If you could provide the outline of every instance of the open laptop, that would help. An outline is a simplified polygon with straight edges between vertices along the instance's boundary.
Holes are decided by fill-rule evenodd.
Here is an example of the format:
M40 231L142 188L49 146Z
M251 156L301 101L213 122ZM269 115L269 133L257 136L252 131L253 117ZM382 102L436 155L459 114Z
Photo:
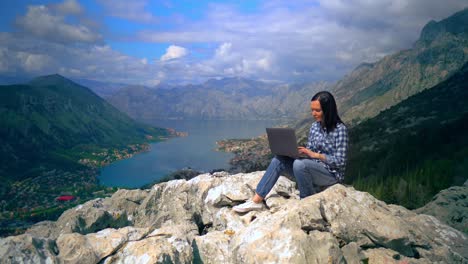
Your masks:
M297 139L296 138L295 130L291 128L266 128L267 135L270 148L272 153L276 155L280 155L295 158L303 157L303 155L300 155L298 151Z

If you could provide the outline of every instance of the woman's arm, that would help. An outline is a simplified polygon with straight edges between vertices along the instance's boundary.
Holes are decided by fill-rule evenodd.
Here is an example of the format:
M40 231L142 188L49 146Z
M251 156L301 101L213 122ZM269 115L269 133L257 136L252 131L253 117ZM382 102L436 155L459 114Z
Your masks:
M348 135L346 126L342 125L336 128L337 132L335 139L336 145L336 149L334 153L328 154L318 154L324 156L324 159L320 159L325 163L328 164L330 167L335 168L340 168L344 167L346 163L348 143Z

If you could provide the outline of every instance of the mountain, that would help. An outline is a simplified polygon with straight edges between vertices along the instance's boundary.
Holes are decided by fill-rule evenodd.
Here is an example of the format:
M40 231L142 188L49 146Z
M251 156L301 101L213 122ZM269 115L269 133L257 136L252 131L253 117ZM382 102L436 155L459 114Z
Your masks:
M382 112L377 116L350 128L350 147L346 178L358 189L369 192L386 202L402 204L409 208L417 208L429 201L435 193L450 186L463 184L468 174L468 141L466 134L468 127L468 62L460 70L448 79L433 87L417 94L398 104Z
M24 168L33 168L51 157L45 153L67 156L70 149L89 144L106 147L111 146L122 146L127 144L144 142L146 135L167 135L166 130L153 128L139 124L134 121L119 111L88 89L58 75L38 77L27 84L17 85L0 86L1 99L0 104L2 124L0 130L2 150L1 175L16 175L15 179L20 179L27 176L29 171Z
M8 76L0 75L0 85L9 85L14 84L23 83L27 82L32 79L31 77L23 76Z
M59 75L51 75L37 78L26 84L0 86L0 164L0 204L2 211L0 218L0 227L6 213L21 210L29 211L36 207L40 208L61 207L53 200L62 193L75 193L83 198L88 194L98 190L97 173L94 168L131 155L136 152L148 149L147 142L159 140L169 135L168 130L140 124L118 110L87 88L79 85ZM19 220L20 216L16 215L13 219Z
M350 132L350 149L345 181L360 190L369 192L378 198L390 203L397 203L410 208L417 208L429 201L435 193L449 186L462 184L468 173L467 146L465 135L467 121L467 83L468 39L467 20L468 8L439 22L431 22L425 27L413 49L397 53L372 64L362 64L337 84L332 91L339 102L339 109ZM237 150L236 156L231 162L243 171L264 169L270 158L267 140L259 138L252 143L238 142L251 147L243 150ZM294 126L302 144L306 139L312 120L309 113L307 118L302 119ZM237 144L234 140L231 145Z
M239 119L245 120L260 119L290 119L300 117L309 105L303 98L311 97L314 92L325 89L329 84L321 83L302 85L281 85L239 78L225 78L218 80L212 79L202 84L173 87L169 89L152 89L141 86L133 86L121 89L113 95L105 98L113 105L130 116L140 120L163 119L228 119L232 120Z
M359 66L335 85L332 89L337 100L342 117L348 124L354 124L377 115L381 111L409 97L433 86L449 77L457 71L468 61L468 9L465 9L439 22L431 21L423 28L419 40L409 49L387 56L375 63L367 63Z
M127 84L118 83L104 82L99 81L95 80L83 79L78 78L74 78L71 80L82 86L88 87L90 89L95 93L101 97L104 98L110 96L115 93L122 88L128 86Z
M93 200L66 211L55 221L44 221L33 226L22 235L6 237L0 240L0 257L4 263L231 263L421 263L468 263L468 236L429 215L418 214L403 207L384 203L364 192L337 184L318 194L299 200L295 183L281 177L264 202L269 208L240 215L232 211L232 207L252 197L255 187L264 172L260 171L255 173L230 175L224 172L200 175L188 181L179 180L158 184L147 190L119 190L111 197Z

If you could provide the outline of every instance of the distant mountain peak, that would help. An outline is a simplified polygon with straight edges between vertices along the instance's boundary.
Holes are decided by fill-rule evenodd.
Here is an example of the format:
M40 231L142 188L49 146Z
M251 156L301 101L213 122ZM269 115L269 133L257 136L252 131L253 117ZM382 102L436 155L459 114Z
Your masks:
M467 34L468 30L468 8L465 9L456 13L449 17L438 22L432 20L427 23L423 28L421 32L420 40L417 42L421 42L427 44L431 43L432 41L436 39L444 33L448 33L456 35L463 34Z
M53 74L40 76L36 78L32 79L34 80L41 79L55 79L64 80L68 80L67 78L57 73Z
M30 81L29 84L38 85L50 85L68 83L73 83L75 84L72 80L68 79L65 77L61 75L56 73L57 74L46 75L37 77Z

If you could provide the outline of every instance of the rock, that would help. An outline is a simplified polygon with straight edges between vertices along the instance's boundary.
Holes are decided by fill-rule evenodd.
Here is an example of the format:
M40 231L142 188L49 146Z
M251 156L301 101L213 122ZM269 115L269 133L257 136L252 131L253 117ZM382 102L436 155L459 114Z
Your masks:
M58 237L58 234L54 234L58 231L56 224L56 222L50 221L42 221L37 223L32 226L27 230L26 230L25 234L29 234L34 237L49 238L54 238Z
M126 243L121 249L113 255L105 259L103 263L107 264L114 263L192 263L193 255L191 241L184 232L187 227L171 226L161 230L156 230L152 233L143 239Z
M342 251L345 259L347 263L352 264L360 264L365 261L368 261L368 259L362 251L362 250L358 245L357 243L353 242L352 242L340 248Z
M229 249L229 242L231 238L230 233L226 233L221 231L213 231L205 235L196 237L194 243L195 256L197 256L200 263L212 264L223 263L229 263L232 257L231 253Z
M60 234L75 233L86 234L98 231L109 227L116 228L124 227L129 224L128 217L126 211L121 210L114 208L112 202L108 199L99 198L94 200L89 201L84 204L65 211L59 218L56 223L57 227L60 231Z
M397 252L390 249L384 248L374 248L363 251L368 263L379 263L398 264L405 263L412 264L416 264L435 263L431 260L425 259L418 259L410 258L403 256Z
M425 258L433 260L441 258L437 254L442 254L448 259L457 260L468 257L468 238L462 233L441 223L437 219L424 217L408 210L395 214L395 207L390 207L383 202L376 199L367 193L355 191L353 187L347 187L337 184L316 195L308 197L303 200L320 200L324 218L330 225L330 231L346 243L356 242L360 247L371 248L384 247L395 251L404 256L412 258ZM403 206L398 209L404 211ZM463 248L458 248L459 244Z
M99 261L112 254L122 246L130 241L136 241L147 235L150 229L144 228L125 227L117 230L115 229L105 229L98 232L86 235L82 235L77 233L67 234L61 235L57 240L57 246L59 250L58 258L62 261L68 263L98 263Z
M232 206L243 202L253 197L256 185L256 184L260 179L262 175L259 173L255 173L252 178L255 180L255 184L251 182L246 182L246 179L241 174L233 175L224 179L226 180L218 186L209 190L207 197L205 199L205 203L211 204L215 207Z
M68 234L73 233L86 234L98 231L109 227L118 228L126 226L132 223L131 217L127 216L127 211L133 213L134 209L120 206L123 198L119 198L120 193L134 193L130 191L117 192L113 197L105 199L100 198L86 202L85 204L79 205L64 212L56 222L46 221L40 222L34 225L25 232L37 237L49 238L55 240L62 234ZM129 199L131 199L133 195L129 195Z
M357 263L365 262L372 263L468 263L468 239L465 234L443 223L433 216L418 213L397 205L389 205L376 199L367 193L357 191L353 188L337 184L318 194L299 200L294 183L282 176L267 197L265 202L268 208L243 214L234 213L232 206L251 198L257 184L264 172L242 173L232 175L218 172L213 174L202 174L188 181L178 180L157 184L148 190L119 190L112 197L94 200L66 211L56 222L46 221L37 224L28 230L26 234L0 239L0 258L2 263L140 263L191 263L195 262L212 263Z
M467 180L463 186L456 186L443 190L436 195L434 197L431 202L422 207L415 210L414 211L419 214L426 214L434 216L441 221L459 230L468 234L468 182Z
M22 234L24 235L12 236L0 240L0 263L57 263L56 257L58 250L54 241L46 238L36 238L29 234Z

